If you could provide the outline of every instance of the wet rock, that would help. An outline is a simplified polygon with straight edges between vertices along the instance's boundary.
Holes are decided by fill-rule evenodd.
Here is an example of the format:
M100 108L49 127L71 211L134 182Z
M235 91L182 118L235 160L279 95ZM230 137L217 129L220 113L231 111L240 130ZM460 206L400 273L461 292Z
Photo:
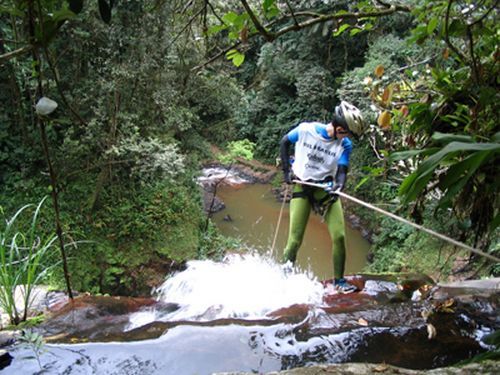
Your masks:
M228 214L224 216L223 220L227 222L231 222L233 221L232 217Z
M288 370L268 372L266 375L307 375L330 374L356 375L389 374L414 375L447 375L460 374L483 375L496 374L500 373L500 362L496 361L482 361L484 362L470 364L458 367L449 367L430 370L412 370L390 365L384 363L378 364L355 363L333 364L318 365L292 369ZM215 373L214 375L248 375L254 373L236 372Z
M340 370L355 373L388 372L403 367L415 370L402 370L409 374L422 373L416 370L448 366L486 351L486 345L478 339L499 329L500 325L495 294L485 297L470 296L463 301L437 301L430 296L417 302L406 299L396 302L389 296L400 295L408 296L433 282L422 275L367 275L347 278L363 291L347 295L327 293L321 304L299 304L278 310L266 315L265 319L257 321L230 318L207 321L158 321L127 331L130 313L150 308L154 314L160 310L173 311L178 307L167 303L161 304L151 299L82 296L62 308L40 328L45 334L59 335L58 342L113 341L135 341L126 345L108 344L97 345L79 344L78 349L84 348L95 364L102 360L112 365L116 359L137 356L137 361L161 368L169 368L180 361L185 374L219 371L224 368L252 370L266 373L282 368L294 368L281 374L308 374L309 369L316 368L319 372ZM431 323L437 334L430 339L426 330ZM347 362L343 365L326 365L303 367L322 363L336 363ZM351 364L353 362L388 363L383 365ZM225 360L232 363L226 367L216 367ZM195 362L198 367L189 371L184 370ZM15 366L18 356L13 351L14 363L10 366ZM143 344L136 340L147 340ZM170 359L164 359L170 353Z
M20 334L20 332L18 331L0 331L0 347L3 347L12 344Z
M204 191L203 198L203 205L205 213L209 214L208 213L211 206L211 213L215 213L220 211L224 209L226 207L224 202L218 197L216 196L214 197L212 192L210 192ZM213 199L213 204L212 202Z
M99 339L103 341L108 341L121 335L126 327L129 323L129 315L145 307L156 305L156 300L149 298L115 297L100 296L83 296L75 298L73 302L69 301L62 307L61 307L45 322L36 328L46 337L47 341L55 341L62 342L67 341L76 342L80 340L86 341Z
M432 293L432 297L435 299L445 299L454 297L470 295L487 297L500 294L500 278L489 278L491 279L475 280L468 280L449 283L439 283Z
M9 366L12 361L13 358L12 357L6 350L0 349L0 370L4 369L5 367Z

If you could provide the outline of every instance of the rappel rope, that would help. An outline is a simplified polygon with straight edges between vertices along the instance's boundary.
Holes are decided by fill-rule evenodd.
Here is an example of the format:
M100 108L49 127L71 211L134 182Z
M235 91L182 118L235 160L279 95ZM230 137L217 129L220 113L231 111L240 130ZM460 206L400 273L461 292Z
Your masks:
M494 256L477 249L439 233L412 222L387 211L358 199L338 190L335 194L337 194L341 197L345 198L363 206L383 214L401 222L411 226L450 243L456 246L469 250L469 251L490 259L496 262L500 262L500 258ZM323 189L327 186L324 184L315 183L297 180L293 180L294 183L316 187L323 188ZM273 249L274 247L274 241L273 243ZM281 212L280 217L281 219Z
M285 188L285 190L281 207L278 219L274 236L271 249L271 255L274 256L274 250L277 238L281 220L284 208L288 194L288 190L289 188L288 183Z

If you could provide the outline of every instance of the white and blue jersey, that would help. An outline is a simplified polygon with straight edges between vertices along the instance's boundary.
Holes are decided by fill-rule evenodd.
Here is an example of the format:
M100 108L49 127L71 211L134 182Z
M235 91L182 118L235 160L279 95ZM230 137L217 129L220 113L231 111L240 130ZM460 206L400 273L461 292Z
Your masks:
M294 161L292 165L293 174L303 181L322 181L329 178L334 179L339 165L349 166L350 155L353 147L350 139L346 137L340 140L329 137L326 129L327 124L316 122L303 122L293 129L287 134L288 140L295 145Z

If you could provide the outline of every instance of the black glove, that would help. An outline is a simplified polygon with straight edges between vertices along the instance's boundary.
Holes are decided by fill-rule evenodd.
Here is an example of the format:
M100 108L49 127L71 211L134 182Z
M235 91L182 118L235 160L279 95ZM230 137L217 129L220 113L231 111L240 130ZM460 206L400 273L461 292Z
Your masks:
M280 143L280 155L281 161L284 177L284 182L287 184L292 184L292 180L290 170L291 166L289 154L289 150L291 145L290 139L289 141L287 134L282 139Z
M330 196L334 203L338 198L338 196L337 191L342 190L343 186L336 183L330 182L325 189L325 190Z
M333 194L338 195L336 194L334 193L338 191L343 191L344 186L343 184L335 183L332 189L333 190Z
M292 184L292 180L290 171L288 170L283 170L284 178L284 182L287 184Z

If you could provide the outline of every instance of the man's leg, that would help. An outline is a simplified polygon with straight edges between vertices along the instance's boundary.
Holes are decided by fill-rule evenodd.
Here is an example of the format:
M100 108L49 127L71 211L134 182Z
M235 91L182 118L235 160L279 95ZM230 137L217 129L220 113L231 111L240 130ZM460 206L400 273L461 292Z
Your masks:
M343 278L344 274L345 262L346 257L345 234L344 215L340 199L337 199L337 201L331 205L326 214L325 217L328 229L332 242L332 254L333 260L334 278L338 279Z
M305 230L310 213L311 206L308 198L304 196L305 197L296 197L291 199L290 206L290 219L288 239L287 242L283 257L284 262L288 261L295 262L299 248L302 242ZM303 192L303 187L297 184L294 188L294 193Z

